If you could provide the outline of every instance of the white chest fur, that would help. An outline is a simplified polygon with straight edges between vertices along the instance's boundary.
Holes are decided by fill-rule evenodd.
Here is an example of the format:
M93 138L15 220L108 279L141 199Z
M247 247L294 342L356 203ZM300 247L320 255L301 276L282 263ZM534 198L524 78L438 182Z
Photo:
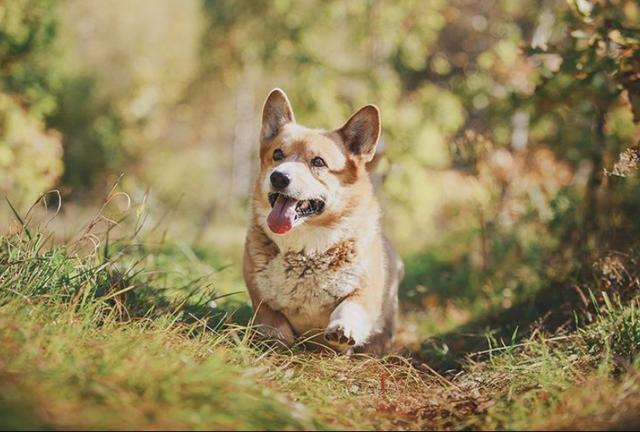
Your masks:
M275 310L282 311L299 335L310 330L325 328L328 323L330 314L339 302L360 286L363 270L356 260L355 244L353 240L346 240L321 253L306 254L299 252L285 252L277 255L256 273L256 283L264 301Z

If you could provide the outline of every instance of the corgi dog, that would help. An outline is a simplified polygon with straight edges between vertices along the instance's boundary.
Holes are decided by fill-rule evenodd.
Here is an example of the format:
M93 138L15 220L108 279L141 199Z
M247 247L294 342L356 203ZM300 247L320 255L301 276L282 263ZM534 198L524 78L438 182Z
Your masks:
M268 338L276 338L289 345L299 338L329 346L340 352L363 352L381 355L392 349L398 311L398 286L403 276L403 264L391 244L382 234L380 206L374 194L368 168L375 154L381 128L380 113L375 105L367 105L359 110L341 127L335 130L310 129L296 123L290 102L283 90L275 89L270 92L263 107L259 154L260 166L252 198L252 217L245 244L243 273L255 314L254 321L260 333Z

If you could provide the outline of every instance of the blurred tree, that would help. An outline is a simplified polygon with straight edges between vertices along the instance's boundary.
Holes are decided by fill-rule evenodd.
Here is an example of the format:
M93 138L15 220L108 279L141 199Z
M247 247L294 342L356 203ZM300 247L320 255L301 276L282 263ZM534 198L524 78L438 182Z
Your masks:
M614 221L627 220L619 226L626 232L635 226L623 202L635 202L639 194L632 192L638 185L633 181L608 181L606 170L627 147L635 147L632 120L639 121L638 91L640 84L640 9L637 2L626 0L604 0L591 2L582 0L573 2L561 16L559 34L555 39L531 48L527 52L531 59L541 60L538 67L540 78L533 98L532 125L555 125L544 138L544 143L577 168L581 165L588 167L581 208L575 216L581 229L574 230L575 224L571 224L571 234L574 238L573 246L582 245L597 252L600 246L612 247L611 241L616 237ZM555 58L558 65L549 67L548 57Z
M545 260L557 259L557 248L585 246L593 236L613 237L602 228L616 226L628 231L633 225L634 183L607 182L612 189L606 201L597 203L605 168L630 142L635 130L621 94L624 86L631 103L637 105L638 2L621 0L589 2L544 1L517 6L507 1L322 2L309 0L302 5L286 1L259 3L204 1L208 19L203 44L203 75L222 80L230 87L243 87L245 74L237 71L259 67L265 82L275 82L289 92L302 122L334 127L357 106L374 100L382 109L385 140L390 162L385 168L386 218L393 234L406 252L441 243L447 253L421 259L429 264L423 275L437 279L437 264L449 275L455 269L480 276L459 276L461 293L477 293L495 286L535 290L545 283Z
M124 180L129 190L144 192L147 184L152 184L155 193L165 205L185 189L196 190L197 186L181 184L190 172L181 171L181 160L188 156L190 164L195 162L189 151L197 144L201 128L207 127L206 106L198 106L197 111L183 102L184 89L192 83L200 32L201 11L197 0L138 1L114 0L107 2L96 0L69 0L60 5L62 26L58 43L65 48L65 79L59 95L61 108L50 120L50 124L64 133L66 169L64 183L85 198L91 198L93 192L111 184L114 175L126 172Z
M300 1L154 0L125 1L69 0L59 6L63 23L58 43L68 55L64 59L64 79L54 78L55 67L39 68L47 62L20 57L13 65L30 64L29 73L41 73L51 85L28 87L29 105L16 101L17 69L3 67L2 88L21 109L46 113L48 125L62 132L65 151L65 183L75 190L90 190L115 171L127 171L127 189L141 192L150 184L152 206L177 208L173 230L181 237L219 245L241 243L248 192L255 169L261 103L270 88L280 85L290 96L300 123L327 128L338 127L358 106L373 102L381 106L386 159L380 164L386 227L405 254L412 254L407 295L419 283L425 292L452 293L463 299L482 295L506 302L521 292L532 292L575 269L571 259L579 247L583 266L597 250L635 238L639 196L635 167L640 131L633 121L638 115L638 29L640 8L634 0L547 0L526 3L503 0ZM24 1L16 2L25 17L34 17ZM42 30L30 39L43 41L48 33ZM33 96L36 88L48 88L41 98Z
M52 53L57 27L55 2L51 0L16 0L0 4L0 89L14 98L32 114L39 118L53 111L56 105L53 91L59 83L59 74Z
M56 32L55 2L47 0L16 0L0 3L0 192L19 206L29 205L42 193L53 186L62 172L62 148L59 134L46 129L43 118L56 109L54 92L60 80L53 52L53 44Z
M324 2L309 0L303 5L286 1L259 3L247 2L203 1L207 22L203 42L202 82L222 80L230 88L247 88L246 74L239 71L260 68L260 82L252 86L266 94L269 86L281 85L290 95L302 122L335 128L359 105L375 101L382 109L384 134L389 163L383 166L387 205L386 219L394 236L406 251L414 251L446 229L436 229L434 222L445 202L482 202L488 195L449 170L452 166L464 172L478 170L457 155L455 146L448 145L462 132L471 129L490 136L493 143L509 146L515 91L532 93L534 85L526 80L533 67L519 55L518 44L533 33L538 15L537 7L516 8L509 2L430 1L370 2ZM458 193L455 197L446 196L446 185L453 182ZM558 2L545 2L546 8L557 8ZM256 155L254 141L247 155Z
M63 171L61 138L57 132L44 129L43 123L17 104L14 99L4 93L0 92L0 192L16 206L22 209L31 204L43 193L54 186Z
M95 79L85 76L74 75L64 79L57 94L58 108L47 120L49 126L63 133L64 161L65 170L61 181L65 187L79 194L90 192L97 186L104 186L106 174L113 173L123 169L127 151L122 144L122 121L111 100L101 100L96 90Z

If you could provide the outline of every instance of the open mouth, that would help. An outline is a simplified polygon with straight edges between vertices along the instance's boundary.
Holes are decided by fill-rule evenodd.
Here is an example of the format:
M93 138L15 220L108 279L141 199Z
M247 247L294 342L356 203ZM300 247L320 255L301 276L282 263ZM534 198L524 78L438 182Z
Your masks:
M291 206L295 202L295 217L296 219L313 215L320 214L323 210L325 205L324 201L320 199L300 200L295 200L295 199L280 193L270 193L268 197L269 202L273 210L273 208L279 200L284 201L284 204L290 203Z
M324 201L319 199L302 200L298 200L280 193L272 193L267 197L272 208L267 218L267 223L272 232L279 234L284 234L292 229L296 221L309 216L321 213L325 205Z

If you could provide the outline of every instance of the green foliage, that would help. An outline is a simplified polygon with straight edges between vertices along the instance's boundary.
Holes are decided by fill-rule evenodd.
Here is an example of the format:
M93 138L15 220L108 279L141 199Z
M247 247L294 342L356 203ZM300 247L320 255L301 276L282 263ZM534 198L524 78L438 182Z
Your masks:
M28 107L29 113L40 119L55 109L56 103L52 93L58 82L59 77L55 70L55 55L52 55L57 26L56 15L56 2L51 0L16 0L0 4L0 91L8 93L16 99L20 105Z
M15 99L4 93L0 92L0 193L8 197L21 207L31 205L41 194L54 185L61 175L63 170L62 157L62 147L60 137L55 131L45 130L42 123L17 104Z
M98 100L92 79L64 72L61 54L65 51L56 43L59 18L59 4L48 0L18 0L0 4L0 112L2 124L0 131L0 165L3 169L0 190L20 206L30 205L38 196L62 181L66 186L85 191L90 189L97 180L121 167L124 157L122 147L121 122L111 103Z
M123 145L122 120L111 102L100 100L96 94L96 86L92 78L80 76L65 79L59 91L56 95L59 106L55 113L48 120L48 125L63 133L64 159L65 172L61 182L79 192L88 192L99 186L103 187L105 176L115 172L122 167L127 155Z
M566 6L546 2L537 17L521 11L516 22L519 30L513 38L494 40L490 49L469 60L467 66L481 74L465 78L450 77L449 85L460 98L485 96L488 105L469 114L465 132L453 140L452 161L470 168L489 195L476 195L476 201L451 204L445 224L447 236L430 248L426 256L449 256L449 263L442 268L456 269L456 278L471 286L466 290L453 281L449 287L452 297L470 298L468 293L483 293L490 304L513 305L513 298L531 295L545 286L571 278L589 279L591 262L611 248L624 249L636 243L638 226L631 221L637 213L637 153L634 141L637 137L637 126L633 124L637 61L640 11L633 1L573 2ZM411 292L416 283L427 287L426 294L444 292L438 270L432 268L431 261L418 254L410 267L405 289ZM511 58L513 71L507 85L499 83L500 67L487 59L501 57L503 62ZM530 42L532 46L510 58L508 44L521 38L520 46ZM606 174L620 153L624 152L614 167L614 175L627 177L624 181ZM491 92L479 83L502 87L501 92ZM526 73L529 79L516 81L518 73ZM458 231L472 234L471 238L453 234ZM483 91L472 96L472 87ZM488 24L500 22L502 14ZM460 248L468 254L461 257ZM408 185L407 191L418 189Z
M584 337L592 352L603 353L612 357L615 364L620 365L633 361L640 352L640 320L638 320L638 305L637 300L633 300L627 305L612 302L606 292L602 294L605 301L598 315L596 322L587 329L583 330Z
M45 129L43 118L57 107L54 92L59 78L52 53L56 27L55 14L55 3L51 1L40 1L19 0L0 4L0 193L10 197L18 206L29 206L41 194L54 185L62 173L62 150L59 134Z

